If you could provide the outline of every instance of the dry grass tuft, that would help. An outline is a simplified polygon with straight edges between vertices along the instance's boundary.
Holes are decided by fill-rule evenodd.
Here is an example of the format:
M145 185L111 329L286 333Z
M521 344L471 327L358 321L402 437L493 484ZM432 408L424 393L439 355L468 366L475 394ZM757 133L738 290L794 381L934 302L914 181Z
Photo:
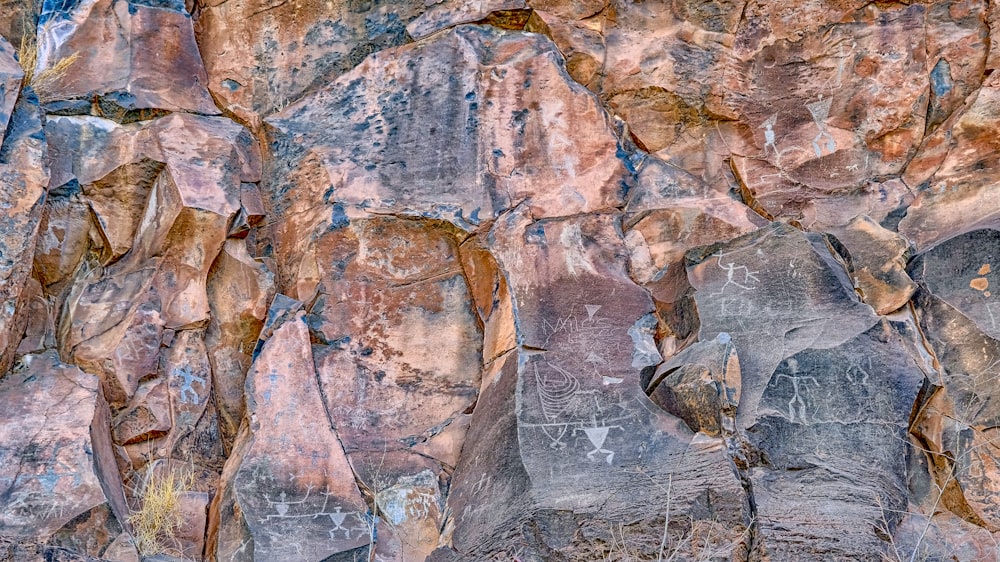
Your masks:
M58 61L50 67L43 70L39 73L35 72L38 62L38 51L36 37L32 34L26 33L22 36L18 51L18 60L24 74L22 81L22 87L30 85L40 99L44 100L51 97L54 92L54 87L67 73L80 57L79 53L75 53Z
M153 470L155 463L151 463L147 469L144 480L136 495L139 505L128 518L136 546L142 556L150 556L171 551L178 530L184 522L181 511L181 495L193 485L194 477L190 472L168 470L160 472Z

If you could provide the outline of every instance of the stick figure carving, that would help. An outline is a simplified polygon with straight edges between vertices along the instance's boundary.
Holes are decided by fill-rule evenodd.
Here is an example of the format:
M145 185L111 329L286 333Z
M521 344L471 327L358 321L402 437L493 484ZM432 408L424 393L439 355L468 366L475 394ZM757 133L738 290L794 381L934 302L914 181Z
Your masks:
M776 146L776 136L773 127L776 123L777 113L770 116L761 126L764 130L765 143L764 146L764 154L767 155L767 148L770 147L774 152L776 156L780 156Z
M825 138L825 148L829 153L833 153L836 148L836 143L834 138L827 128L825 122L829 115L833 98L823 98L821 94L817 101L805 104L810 113L819 131L811 142L817 157L821 157L824 154L820 144Z
M185 366L174 372L184 379L180 390L180 394L179 398L181 403L188 403L187 394L190 393L193 397L191 404L200 404L200 398L198 394L192 387L193 382L198 382L204 387L206 382L204 378L194 375L189 366Z
M788 402L789 412L789 421L795 422L797 413L800 422L808 423L807 416L807 409L808 405L802 394L807 393L808 383L817 387L821 386L813 376L801 376L798 372L798 365L796 359L788 359L787 363L790 373L788 374L780 373L776 375L776 381L785 378L790 379L794 393Z

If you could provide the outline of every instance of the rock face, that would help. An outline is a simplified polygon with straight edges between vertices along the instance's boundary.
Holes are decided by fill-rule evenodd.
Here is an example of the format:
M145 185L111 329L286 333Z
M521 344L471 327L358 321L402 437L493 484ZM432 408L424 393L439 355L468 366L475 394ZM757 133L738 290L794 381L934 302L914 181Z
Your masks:
M423 0L0 0L0 560L393 561L397 562L645 560L738 561L1000 560L1000 458L994 442L1000 407L992 400L1000 357L997 177L998 6L984 0L901 2Z

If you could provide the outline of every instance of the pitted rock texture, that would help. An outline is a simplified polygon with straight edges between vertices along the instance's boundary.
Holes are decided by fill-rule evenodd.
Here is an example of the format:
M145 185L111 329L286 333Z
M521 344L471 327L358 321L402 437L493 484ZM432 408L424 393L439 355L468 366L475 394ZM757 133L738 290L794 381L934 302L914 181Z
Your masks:
M1000 207L996 198L1000 102L1000 8L986 0L904 2L733 0L646 2L623 0L0 0L0 560L447 562L517 561L1000 561L999 402L992 400L1000 367ZM139 522L155 509L169 524L143 535Z

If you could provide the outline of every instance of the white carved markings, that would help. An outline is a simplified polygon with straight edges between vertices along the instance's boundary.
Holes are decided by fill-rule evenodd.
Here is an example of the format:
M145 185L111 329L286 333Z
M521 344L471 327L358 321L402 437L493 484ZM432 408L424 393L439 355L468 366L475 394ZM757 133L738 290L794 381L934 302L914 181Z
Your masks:
M205 378L195 375L192 371L190 367L186 365L174 370L174 376L182 379L179 395L179 399L182 404L190 403L196 405L201 404L201 398L198 392L193 388L193 384L197 382L201 386L202 390L206 390L206 382Z
M330 540L335 542L356 539L369 533L365 516L358 511L344 511L343 507L330 500L336 496L326 489L318 494L313 494L317 487L312 484L306 484L304 497L292 499L284 489L273 499L267 494L261 494L266 503L266 513L257 520L263 525L271 523L294 523L299 520L309 520L319 522L328 521L327 533ZM289 475L289 480L294 483L299 477L295 475Z
M820 93L819 100L805 104L814 121L819 132L812 140L811 143L817 158L822 157L824 153L824 147L826 153L833 153L836 149L836 143L834 138L827 128L825 122L829 115L833 99L831 98L824 98Z

